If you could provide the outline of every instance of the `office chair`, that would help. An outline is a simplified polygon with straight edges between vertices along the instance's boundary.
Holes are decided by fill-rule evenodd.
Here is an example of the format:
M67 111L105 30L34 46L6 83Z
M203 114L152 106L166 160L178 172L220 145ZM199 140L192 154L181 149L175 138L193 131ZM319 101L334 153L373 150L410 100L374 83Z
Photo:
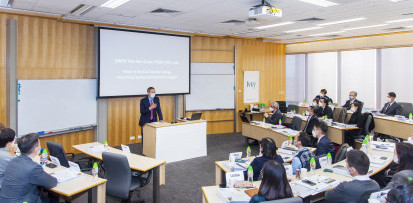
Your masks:
M264 203L303 203L303 200L301 198L297 197L291 197L293 198L288 198L276 200L268 201L264 201Z
M335 122L344 123L346 118L347 110L344 108L340 107L336 107L335 109L334 107L333 114L333 121Z
M410 113L413 113L413 105L412 103L402 102L397 103L400 104L402 107L402 111L401 115L406 116L404 117L408 118Z
M350 146L346 143L344 143L344 145L343 143L337 152L337 154L336 154L334 163L336 163L345 159L346 159L346 156L347 150Z
M299 109L298 105L290 104L289 106L288 104L287 111L288 112L290 112L295 110L296 113L300 113L299 110Z
M282 113L286 113L287 112L287 108L286 101L277 101L277 102L279 105L279 109L281 112Z
M299 117L298 116L294 116L292 119L291 124L286 124L287 127L297 131L300 130L301 125L302 121L303 120Z
M250 123L250 122L246 116L242 115L240 115L242 122L246 123Z
M65 153L65 151L63 147L60 143L52 142L53 141L48 141L47 140L46 145L51 156L58 158L61 165L61 166L68 167L69 169L70 166L68 161L74 161L75 155L74 153ZM90 171L92 168L93 160L88 157L80 159L75 163L79 164L79 167L81 167L81 171ZM70 159L68 160L67 154L68 155L70 156ZM82 165L80 163L87 163Z
M116 198L122 199L122 201L130 201L132 192L138 191L138 198L139 196L139 191L138 189L143 187L150 182L152 174L151 170L146 178L139 176L132 176L132 174L128 160L126 156L119 154L112 153L108 152L103 152L102 155L103 162L103 166L105 169L105 178L107 179L106 194Z
M282 124L284 124L286 119L286 114L283 114L282 119Z

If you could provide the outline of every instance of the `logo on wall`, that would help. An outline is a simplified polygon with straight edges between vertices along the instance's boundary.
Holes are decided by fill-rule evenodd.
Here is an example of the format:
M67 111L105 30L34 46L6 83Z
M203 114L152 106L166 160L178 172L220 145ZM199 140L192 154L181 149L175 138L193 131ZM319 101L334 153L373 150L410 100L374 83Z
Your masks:
M244 103L255 103L259 102L259 71L244 71Z

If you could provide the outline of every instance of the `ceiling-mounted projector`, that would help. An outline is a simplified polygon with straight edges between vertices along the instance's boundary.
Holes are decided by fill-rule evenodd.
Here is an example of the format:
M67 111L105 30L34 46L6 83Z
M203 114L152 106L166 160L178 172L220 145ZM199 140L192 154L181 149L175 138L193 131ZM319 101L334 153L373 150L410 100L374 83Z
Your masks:
M267 19L281 18L282 16L282 10L273 6L265 1L262 1L262 4L257 5L249 9L249 16L250 18Z

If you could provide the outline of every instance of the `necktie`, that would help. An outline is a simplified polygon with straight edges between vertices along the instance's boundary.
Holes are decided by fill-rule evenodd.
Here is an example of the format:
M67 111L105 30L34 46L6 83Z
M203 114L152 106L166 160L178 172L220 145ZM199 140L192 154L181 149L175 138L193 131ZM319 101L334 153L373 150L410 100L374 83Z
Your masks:
M153 120L153 109L151 109L151 113L150 120ZM152 99L150 99L150 105L154 104L153 103Z

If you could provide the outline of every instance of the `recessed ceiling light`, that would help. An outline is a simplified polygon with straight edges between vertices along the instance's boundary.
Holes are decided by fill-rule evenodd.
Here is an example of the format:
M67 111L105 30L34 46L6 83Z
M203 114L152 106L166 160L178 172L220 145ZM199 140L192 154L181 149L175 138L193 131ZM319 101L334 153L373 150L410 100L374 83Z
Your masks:
M344 29L342 29L346 31L353 30L362 29L371 28L385 26L389 24L377 24L379 25L374 25L359 27L357 27Z
M389 1L395 2L406 1L404 0L391 0Z
M80 5L76 7L76 8L69 12L70 15L75 16L79 16L83 15L88 12L94 8L96 7L91 5L80 4Z
M312 4L323 7L328 7L337 5L339 4L330 1L324 0L300 0L300 1Z
M413 28L413 26L405 26L408 28Z
M332 32L326 33L314 34L308 36L322 36L336 34L346 32L344 31L338 31L336 32Z
M317 29L321 29L323 27L309 27L311 28L295 29L297 30L284 31L287 33L299 32L304 31L313 30Z
M362 17L360 18L356 18L343 20L331 22L328 23L318 24L318 26L323 26L337 24L352 22L357 21L366 20L366 18Z
M402 19L396 20L388 21L385 23L396 23L400 22L413 21L413 18L408 18L406 19Z
M131 0L108 0L108 1L101 5L101 7L103 7L112 8L112 9L117 7L123 4L128 2L129 1Z
M281 26L286 25L293 24L296 22L282 22L284 23L280 23L268 25L256 27L256 29L263 29L268 28Z

